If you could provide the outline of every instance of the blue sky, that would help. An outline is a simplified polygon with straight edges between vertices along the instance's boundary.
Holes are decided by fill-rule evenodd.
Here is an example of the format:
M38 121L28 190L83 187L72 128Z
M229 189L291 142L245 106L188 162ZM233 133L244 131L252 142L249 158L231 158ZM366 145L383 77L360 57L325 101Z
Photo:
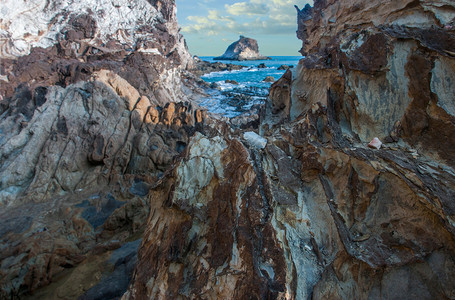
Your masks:
M189 48L191 54L201 56L215 56L222 55L228 46L239 39L240 34L257 40L260 52L264 55L273 56L299 56L298 51L301 47L301 43L296 36L297 25L295 4L301 8L308 3L313 5L313 0L247 0L243 1L225 0L176 0L178 19Z

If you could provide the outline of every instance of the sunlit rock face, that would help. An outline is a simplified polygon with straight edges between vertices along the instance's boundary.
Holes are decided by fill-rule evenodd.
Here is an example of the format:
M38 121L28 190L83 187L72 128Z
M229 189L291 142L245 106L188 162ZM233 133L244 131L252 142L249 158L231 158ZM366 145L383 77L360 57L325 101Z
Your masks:
M383 140L397 140L401 138L412 146L427 154L451 164L455 164L454 139L450 137L455 133L452 89L455 85L455 20L454 2L448 1L316 1L314 8L299 10L298 35L303 42L302 52L306 57L299 66L300 70L295 75L292 96L291 118L295 118L312 105L319 102L328 107L330 100L343 133L357 135L363 141L369 141L376 136Z
M306 56L295 71L290 71L272 86L268 102L261 114L260 135L267 140L264 147L255 147L245 135L223 129L222 125L194 136L172 171L166 174L149 195L151 211L132 282L123 299L310 299L450 299L455 297L455 183L453 95L447 96L454 85L454 4L448 1L342 1L315 1L315 7L299 11L299 36L304 42L303 52ZM383 143L379 149L367 147L375 137Z
M88 80L94 71L105 69L112 70L131 84L155 104L164 104L170 101L179 101L185 97L186 91L182 85L181 70L192 68L193 62L180 33L176 17L176 7L172 1L102 1L56 1L34 0L17 5L16 1L5 1L0 11L0 43L2 63L0 82L0 100L12 96L15 88L26 81L32 90L39 86L55 85L66 86L81 80Z
M251 38L243 37L245 36L240 36L240 39L229 46L223 55L213 59L218 60L236 60L240 61L249 60L258 60L271 59L268 57L262 56L259 51L259 47L257 41Z

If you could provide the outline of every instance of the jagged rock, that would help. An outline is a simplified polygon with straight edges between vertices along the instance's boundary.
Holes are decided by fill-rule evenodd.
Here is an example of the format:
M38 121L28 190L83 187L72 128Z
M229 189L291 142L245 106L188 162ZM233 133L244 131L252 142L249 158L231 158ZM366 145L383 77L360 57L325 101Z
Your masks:
M289 65L280 65L282 66L278 67L278 70L286 70L294 68L294 67L293 65L287 66Z
M187 102L200 88L195 77L185 71L194 67L176 22L174 1L75 1L67 0L55 2L44 1L26 2L19 6L13 1L2 2L0 21L3 36L0 41L2 66L0 73L1 118L0 124L0 234L2 241L0 248L0 298L76 299L85 293L86 298L121 296L127 288L135 262L134 256L110 262L107 257L129 240L141 238L149 208L145 198L150 188L182 153L190 138L206 119L206 112Z
M2 100L11 97L18 86L27 82L32 92L36 89L52 85L67 86L76 82L89 80L94 73L103 70L110 71L127 82L156 105L162 105L171 101L187 100L190 93L185 92L189 88L195 90L194 80L182 80L181 73L193 68L193 61L187 49L178 27L174 10L169 8L173 4L163 1L150 2L143 0L131 4L123 0L109 2L98 0L94 2L65 0L54 4L42 1L17 6L13 1L6 1L0 14L0 22L4 37L0 42L2 65L0 72L0 93Z
M258 44L256 40L242 36L240 38L237 42L232 43L227 49L225 53L222 56L214 58L214 60L237 60L241 61L248 60L258 60L271 59L268 57L262 56L259 52Z
M454 299L455 265L455 178L453 154L454 112L450 87L454 82L453 30L444 27L453 24L451 1L382 1L315 1L315 7L298 10L298 36L304 37L305 58L273 85L265 108L261 110L259 132L249 139L263 142L258 149L245 141L243 131L220 120L208 118L207 113L186 102L168 103L174 93L172 82L189 93L179 82L194 78L175 69L180 57L167 47L173 38L164 33L169 26L178 32L177 23L152 23L161 32L155 36L169 53L168 59L158 58L153 48L140 46L129 55L95 54L77 50L73 41L93 34L100 27L100 20L85 13L68 21L68 40L49 50L36 49L19 61L5 61L10 82L2 86L0 133L0 191L5 202L0 208L0 298L34 297L39 299L119 297L124 291L135 260L136 246L140 243L133 275L123 299L309 299ZM175 10L173 1L150 1L165 20L171 20ZM375 134L392 142L378 151L364 146ZM47 74L58 65L56 76L38 76L35 83L30 79L37 74ZM121 48L120 40L114 40L108 47ZM135 70L142 64L150 69Z
M373 135L377 135L382 140L403 140L419 150L436 159L440 158L448 164L453 164L455 155L453 139L443 137L439 132L443 127L448 137L455 134L453 123L454 115L446 93L441 84L448 86L454 85L454 60L449 53L455 46L455 33L444 28L446 24L453 22L453 16L447 11L455 6L449 1L442 1L440 5L433 5L433 1L419 1L412 9L407 6L415 3L409 0L405 0L396 5L404 9L389 6L385 7L382 2L376 1L367 5L350 1L344 1L337 4L316 0L314 9L308 10L303 15L299 13L299 24L298 35L303 41L302 53L307 56L299 64L292 95L291 119L295 119L315 103L321 103L325 106L333 108L344 134L357 134L364 143L368 143ZM335 19L336 23L330 23L330 19ZM367 19L371 24L362 23ZM341 8L334 9L339 4Z
M235 85L239 85L240 84L236 81L234 80L230 80L229 79L225 80L225 83L227 83Z
M191 70L191 72L199 76L213 72L226 71L240 70L240 69L244 68L244 66L233 64L227 64L219 62L209 63L211 62L204 61L198 58L196 59L195 60L195 64L194 69Z

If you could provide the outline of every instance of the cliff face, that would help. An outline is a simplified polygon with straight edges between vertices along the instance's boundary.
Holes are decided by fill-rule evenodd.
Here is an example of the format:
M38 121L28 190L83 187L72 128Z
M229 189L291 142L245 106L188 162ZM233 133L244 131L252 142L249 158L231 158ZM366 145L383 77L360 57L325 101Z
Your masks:
M455 73L453 51L455 6L449 1L340 1L315 1L315 7L299 11L299 37L303 39L305 57L294 72L289 71L273 86L261 120L261 135L268 139L265 148L249 144L249 139L214 126L192 138L181 159L150 193L151 212L132 282L123 299L213 298L296 299L450 299L455 298L455 185L453 92ZM380 150L366 147L375 136L385 142Z
M327 106L329 101L334 101L336 118L341 125L342 132L350 135L357 134L364 143L375 136L388 141L396 141L400 138L411 146L428 155L453 165L455 157L453 150L455 140L449 137L454 134L454 115L453 105L455 32L453 3L449 1L403 1L373 2L365 3L361 1L317 1L311 19L306 21L309 12L304 10L299 12L299 25L298 36L304 41L301 52L308 57L301 63L292 97L291 118L295 118L313 104L319 102ZM317 83L314 78L326 78L325 83Z
M259 49L257 41L253 39L244 37L245 36L240 36L240 39L230 45L222 56L214 58L216 60L236 60L240 61L247 60L260 60L269 59L271 58L263 56L259 53Z
M184 70L192 67L192 59L178 30L174 1L44 1L3 1L1 9L0 148L0 298L15 298L37 293L33 297L49 299L74 298L85 295L86 299L121 296L128 286L149 205L145 200L149 188L171 165L175 157L180 154L205 116L206 112L196 109L189 101L198 80Z
M179 71L192 67L192 59L180 34L176 18L175 4L171 1L121 1L74 1L70 0L60 1L27 1L20 5L13 1L8 0L2 4L0 23L2 67L0 73L1 87L0 92L2 99L12 96L16 87L22 83L27 82L32 92L38 86L60 85L64 87L81 80L88 80L93 73L102 69L111 70L126 80L142 94L148 97L153 103L162 104L183 98Z

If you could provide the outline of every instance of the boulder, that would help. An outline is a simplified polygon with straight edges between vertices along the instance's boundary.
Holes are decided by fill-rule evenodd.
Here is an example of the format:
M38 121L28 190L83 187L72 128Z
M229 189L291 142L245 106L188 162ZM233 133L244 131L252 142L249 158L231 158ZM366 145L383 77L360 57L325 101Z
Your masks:
M262 81L267 82L275 82L275 78L272 76L268 76Z
M280 65L282 66L278 67L278 70L286 70L290 69L294 67L293 65L287 66L289 65Z
M226 78L225 83L227 83L235 85L239 85L239 83L238 82L234 80L227 79Z

